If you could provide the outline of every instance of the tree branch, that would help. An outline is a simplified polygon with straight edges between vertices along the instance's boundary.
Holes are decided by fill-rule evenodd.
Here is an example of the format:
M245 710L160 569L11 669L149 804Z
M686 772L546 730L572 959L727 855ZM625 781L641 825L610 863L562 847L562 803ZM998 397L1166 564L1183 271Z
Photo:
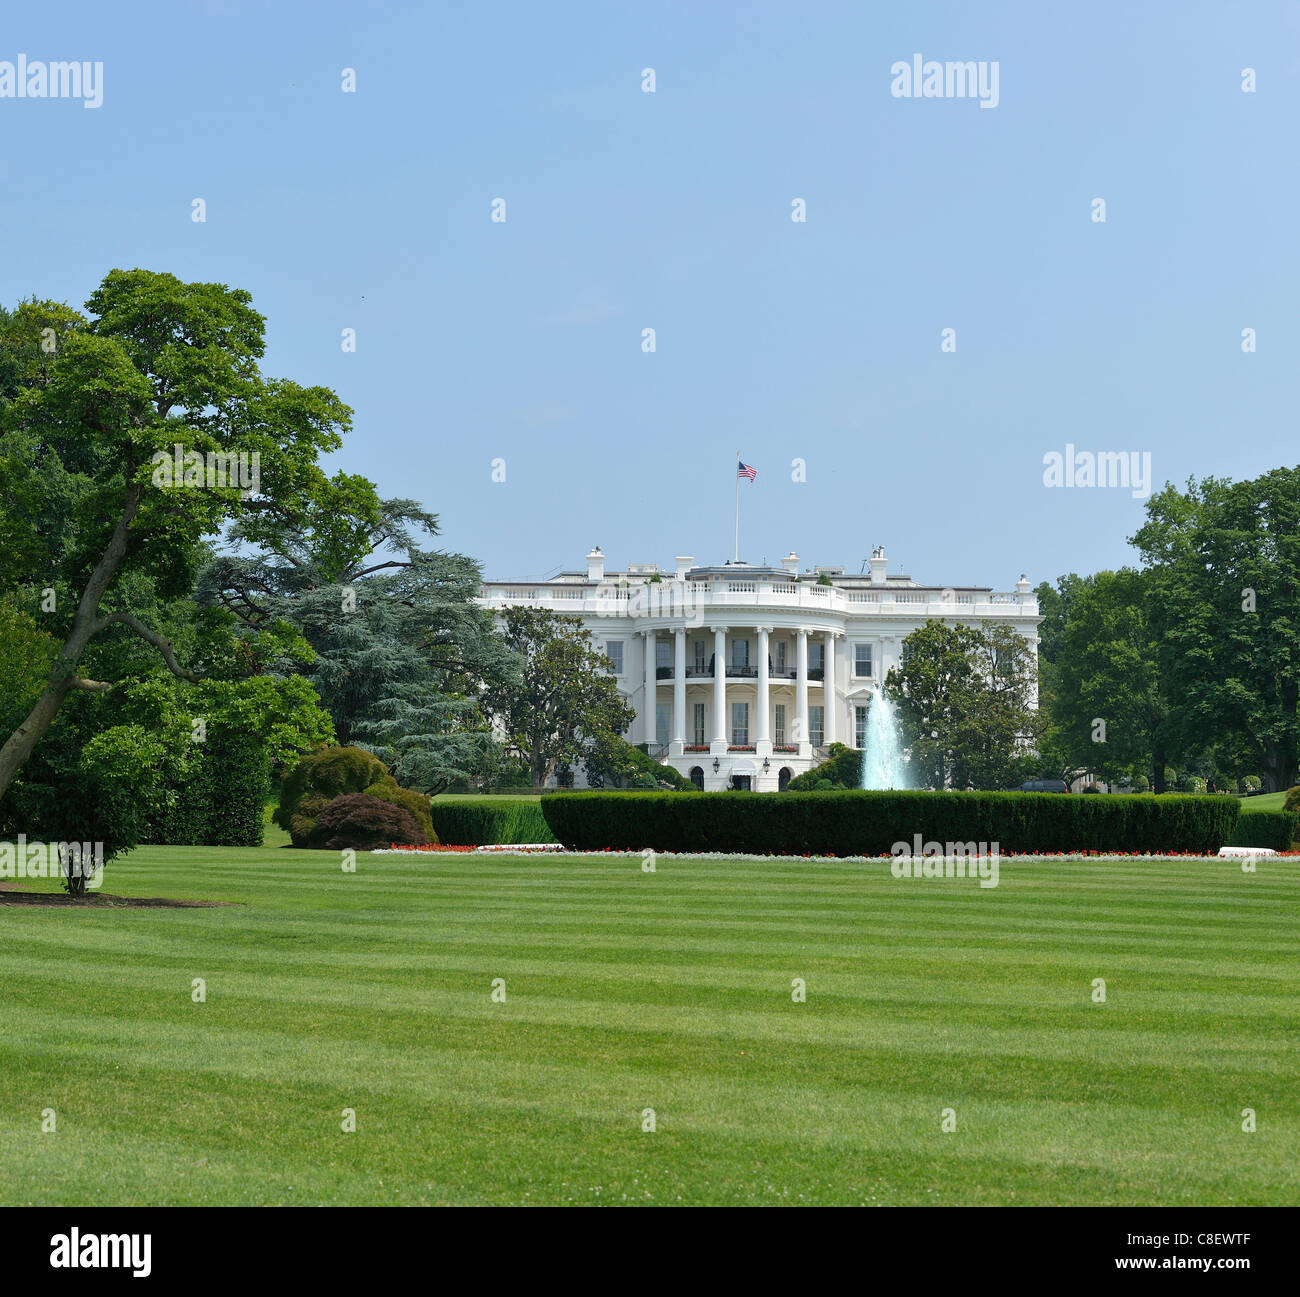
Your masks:
M115 612L102 619L97 629L101 629L112 623L119 623L127 626L158 650L171 671L177 678L193 683L201 683L204 677L200 674L183 667L177 662L171 641L161 634L146 625L131 613L125 612Z

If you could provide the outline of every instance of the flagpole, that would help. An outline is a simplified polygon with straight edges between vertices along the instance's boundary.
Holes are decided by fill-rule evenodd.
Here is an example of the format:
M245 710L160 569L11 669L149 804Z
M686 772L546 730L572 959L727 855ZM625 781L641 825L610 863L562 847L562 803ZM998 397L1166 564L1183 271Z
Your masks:
M733 563L738 563L739 545L739 482L740 478L739 467L739 450L736 454L735 509L735 545L733 555Z

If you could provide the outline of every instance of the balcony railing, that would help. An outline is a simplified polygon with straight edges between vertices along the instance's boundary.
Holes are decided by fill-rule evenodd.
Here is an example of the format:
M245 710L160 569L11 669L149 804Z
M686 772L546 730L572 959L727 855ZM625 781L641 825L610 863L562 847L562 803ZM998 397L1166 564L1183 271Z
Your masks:
M727 663L725 676L729 679L757 679L759 673L757 666ZM687 680L711 680L714 675L714 666L702 667L692 663L686 667L685 676ZM769 668L769 679L773 681L792 682L797 680L797 668L786 667L782 668ZM675 667L659 665L655 670L655 680L660 681L675 679ZM810 681L822 681L824 677L824 667L808 667L806 678Z

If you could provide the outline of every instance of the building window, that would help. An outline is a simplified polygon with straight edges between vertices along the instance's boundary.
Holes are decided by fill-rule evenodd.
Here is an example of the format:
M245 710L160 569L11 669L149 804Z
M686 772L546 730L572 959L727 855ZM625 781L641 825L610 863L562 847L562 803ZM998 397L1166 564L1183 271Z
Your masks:
M867 706L855 706L855 747L861 750L865 748L868 710Z
M672 667L673 642L661 637L656 640L656 647L655 654L657 667Z
M704 787L704 773L702 767L698 766L693 766L689 773L689 777L698 789L702 791Z
M703 673L706 668L706 647L704 641L694 641L694 668L698 673Z
M663 746L669 742L671 704L660 704L656 705L656 741Z
M705 703L695 703L693 725L694 743L701 746L706 742L705 733Z
M778 746L786 745L786 705L782 703L777 703L774 709L774 744Z
M775 671L779 674L783 674L786 670L786 642L780 641L775 644Z
M615 675L622 675L624 670L624 661L623 656L624 644L623 640L606 640L605 645L605 652L613 664L613 671Z
M734 702L732 706L732 737L731 741L733 746L744 746L748 744L748 715L749 707L747 702Z
M809 706L810 744L816 747L822 746L824 737L824 706Z
M872 667L872 646L868 643L859 643L854 645L854 678L871 678L873 674Z
M732 643L732 665L741 667L748 666L749 661L748 654L748 641L744 639L734 639Z
M810 644L809 649L809 666L810 670L820 670L824 669L825 657L825 644L819 642Z

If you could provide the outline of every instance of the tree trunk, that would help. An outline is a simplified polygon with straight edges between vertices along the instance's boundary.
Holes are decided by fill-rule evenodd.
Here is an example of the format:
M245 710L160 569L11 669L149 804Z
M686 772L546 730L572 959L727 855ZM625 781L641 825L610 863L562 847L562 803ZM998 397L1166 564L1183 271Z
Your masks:
M77 667L89 641L104 625L98 621L99 604L116 575L126 552L128 530L137 513L143 491L140 483L130 483L126 492L123 511L105 550L89 579L81 597L69 634L51 671L47 687L28 716L0 749L0 800L4 796L12 780L51 725L66 695L74 688L87 686L77 680ZM128 480L133 466L128 465Z
M57 689L49 686L43 693L27 717L0 749L0 798L2 798L12 780L52 723L67 692L67 688Z

